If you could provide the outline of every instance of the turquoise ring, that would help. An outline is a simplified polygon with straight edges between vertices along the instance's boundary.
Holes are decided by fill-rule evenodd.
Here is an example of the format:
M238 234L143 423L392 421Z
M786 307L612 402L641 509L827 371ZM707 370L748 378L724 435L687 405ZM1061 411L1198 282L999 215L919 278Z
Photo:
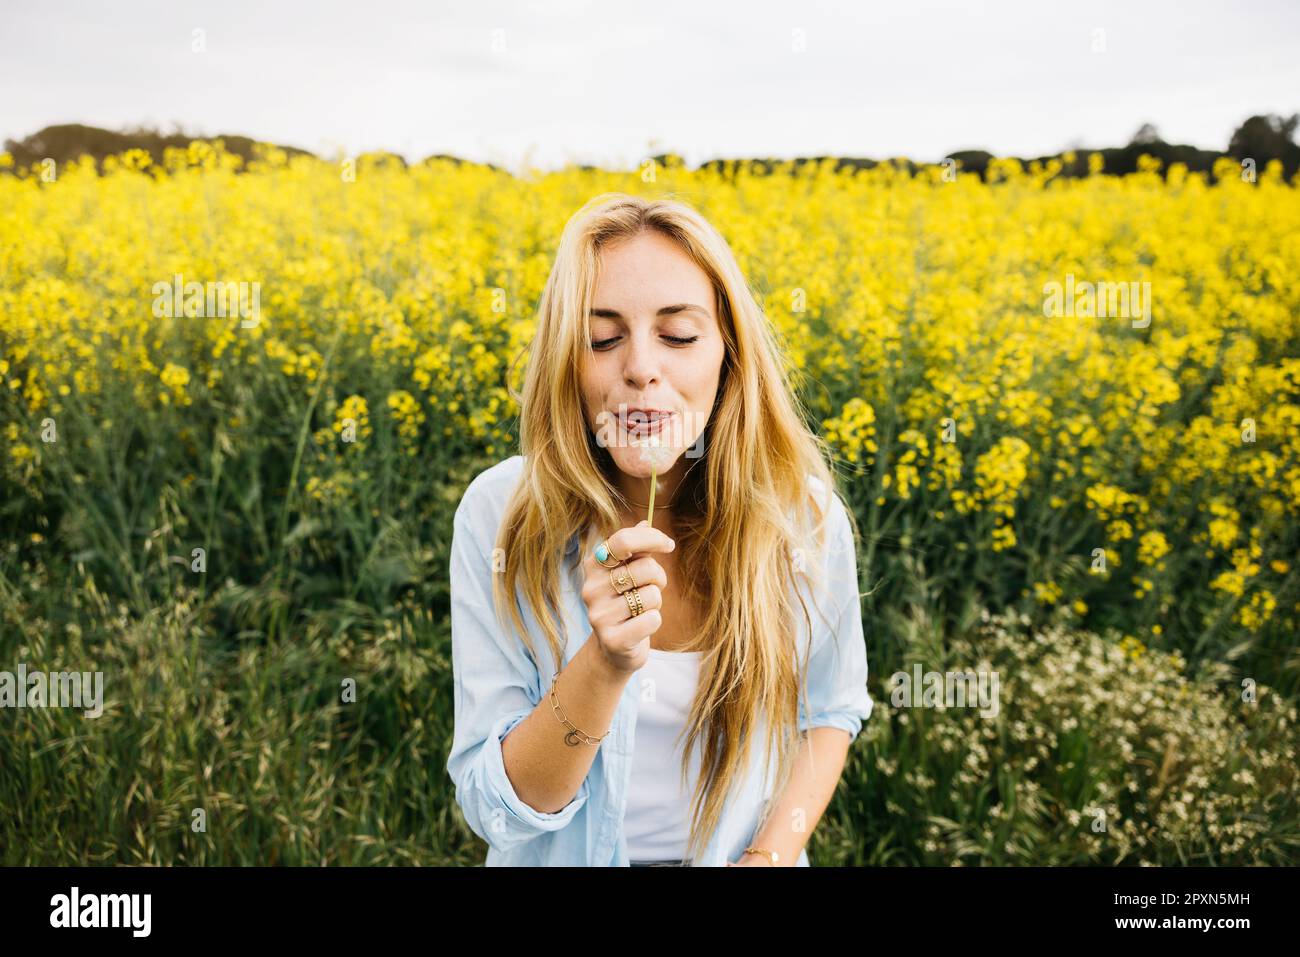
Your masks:
M603 566L609 568L615 568L626 559L614 559L606 541L603 541L596 546L594 554L597 561Z

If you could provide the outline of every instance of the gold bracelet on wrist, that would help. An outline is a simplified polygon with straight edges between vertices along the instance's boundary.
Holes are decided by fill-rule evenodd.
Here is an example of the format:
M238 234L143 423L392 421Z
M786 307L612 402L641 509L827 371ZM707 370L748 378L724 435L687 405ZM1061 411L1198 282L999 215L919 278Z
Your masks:
M777 866L779 861L779 854L775 851L751 846L746 848L743 853L747 854L752 853L766 856L769 860L772 866Z
M564 738L566 744L570 746L577 746L580 742L599 747L600 742L611 732L612 728L598 737L594 737L582 731L570 722L561 710L556 692L556 682L559 675L558 670L554 675L550 694L550 698L553 710L560 721L569 729Z

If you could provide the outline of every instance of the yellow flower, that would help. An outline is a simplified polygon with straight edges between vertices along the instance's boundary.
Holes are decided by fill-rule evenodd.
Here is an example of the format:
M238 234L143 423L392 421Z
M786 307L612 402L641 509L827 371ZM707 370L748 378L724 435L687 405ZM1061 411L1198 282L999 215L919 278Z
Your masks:
M347 441L351 438L355 442L371 436L372 432L369 420L368 404L362 395L350 395L339 405L333 426L334 431Z
M181 405L192 405L192 399L188 392L187 387L190 382L190 373L186 368L167 362L159 374L160 381L168 388L168 392L160 394L160 399L165 405L173 401Z
M825 420L823 424L823 434L828 443L839 448L841 454L851 462L869 464L871 460L869 453L877 452L875 437L875 414L872 406L859 398L853 398L846 403L839 416ZM889 477L887 473L881 480L887 489Z
M1156 531L1150 531L1143 534L1139 540L1138 558L1141 563L1150 566L1158 565L1160 559L1171 552L1171 548L1163 533Z
M1038 602L1049 605L1054 604L1059 600L1062 594L1061 588L1053 582L1049 582L1042 583L1036 582L1033 586L1035 597Z
M1017 540L1014 530L1010 525L1003 524L996 526L993 530L991 538L992 551L1002 551L1011 548L1016 544Z
M1119 646L1126 656L1135 661L1140 659L1147 649L1145 645L1135 637L1129 636L1125 636L1118 642Z
M1018 437L1003 437L987 452L977 458L974 471L979 500L987 505L990 510L1010 518L1014 511L1012 505L1028 473L1027 463L1030 449L1028 443Z
M1249 631L1257 631L1270 620L1277 605L1276 600L1272 593L1265 589L1261 589L1253 595L1250 603L1240 607L1234 617Z
M421 425L425 422L425 416L418 401L406 390L397 390L388 395L386 403L398 427L398 434L405 444L412 445L418 438ZM414 452L413 447L407 451Z

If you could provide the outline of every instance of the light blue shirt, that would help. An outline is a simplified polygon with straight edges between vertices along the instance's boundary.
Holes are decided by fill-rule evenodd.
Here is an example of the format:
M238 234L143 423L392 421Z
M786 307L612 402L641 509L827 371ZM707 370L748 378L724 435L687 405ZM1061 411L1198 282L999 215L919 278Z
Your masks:
M505 771L501 740L547 697L556 668L544 634L518 588L522 617L544 666L539 671L516 634L503 632L497 621L492 600L493 550L506 503L522 472L524 461L518 454L480 473L468 486L455 513L450 562L454 695L454 735L446 767L455 785L455 797L471 829L489 844L486 866L628 866L623 827L638 711L636 682L629 680L588 774L569 804L554 813L538 812L518 797ZM867 690L867 666L854 545L846 509L838 497L832 496L825 564L826 590L819 605L812 601L806 578L797 578L814 628L806 702L800 685L799 728L837 727L855 738L874 707ZM728 799L719 822L696 866L724 866L752 843L765 806L777 797L770 783L775 777L775 756L765 770L760 735L744 781ZM583 580L577 535L569 543L560 584L560 603L565 625L565 665L592 633L580 592ZM796 611L800 659L806 654L807 630L801 611ZM796 864L809 865L805 850Z

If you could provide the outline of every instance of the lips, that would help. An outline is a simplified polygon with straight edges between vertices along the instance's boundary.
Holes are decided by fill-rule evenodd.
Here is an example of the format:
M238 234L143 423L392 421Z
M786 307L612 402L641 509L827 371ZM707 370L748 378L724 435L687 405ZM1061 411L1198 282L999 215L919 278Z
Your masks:
M675 413L669 410L640 408L627 410L626 416L620 416L620 423L626 432L632 435L637 435L641 436L654 434L662 430L665 424L670 421Z

